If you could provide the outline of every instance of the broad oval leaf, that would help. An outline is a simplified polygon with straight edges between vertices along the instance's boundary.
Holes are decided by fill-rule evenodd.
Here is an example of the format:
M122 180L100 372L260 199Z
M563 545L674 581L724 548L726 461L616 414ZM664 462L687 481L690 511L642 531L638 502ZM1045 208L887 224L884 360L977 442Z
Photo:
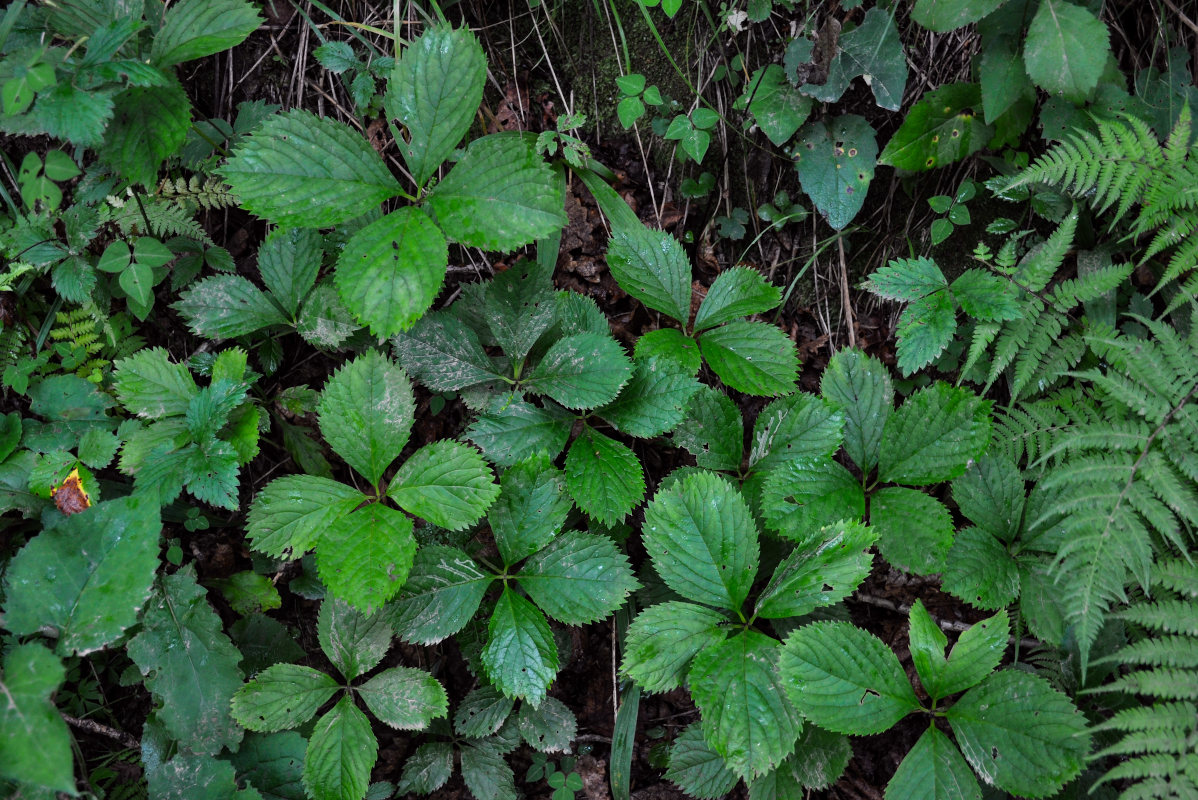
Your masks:
M705 742L700 723L691 723L675 739L670 749L669 767L665 777L679 786L687 795L704 800L714 800L725 797L735 786L740 778L726 766L723 758Z
M317 548L317 564L321 578L333 596L341 599L365 613L370 613L397 594L408 577L416 549L412 520L400 512L377 503L373 503L330 522Z
M607 262L613 276L621 287L647 307L661 312L685 325L690 321L690 286L691 266L681 244L672 236L665 232L638 225L627 230L616 229L608 247Z
M975 776L953 742L932 724L906 755L886 787L886 797L892 800L902 800L920 797L935 800L981 800L982 792Z
M239 724L250 730L267 732L296 727L309 720L324 703L328 701L339 688L338 683L326 674L310 667L294 664L277 664L264 670L240 688L232 699L232 715Z
M528 703L522 704L517 716L517 724L521 737L529 746L542 753L568 753L577 733L577 720L573 712L562 701L548 696L540 705L535 707Z
M115 362L114 387L118 398L126 410L150 419L154 419L185 414L192 399L199 390L185 365L172 362L164 348L148 348Z
M821 528L839 520L858 520L865 515L865 497L860 481L842 465L830 459L796 459L779 465L768 472L761 488L761 509L766 525L784 537L793 541L801 542Z
M827 78L823 84L804 84L799 90L825 103L838 101L854 79L861 75L871 88L878 106L894 111L899 110L908 76L906 57L893 15L880 7L869 9L860 25L842 34L836 42L836 51L828 67Z
M727 386L747 394L770 397L788 394L794 391L798 375L799 357L794 342L778 328L767 323L740 320L703 333L699 340L700 349L704 358L712 369Z
M1015 601L1019 595L1021 577L1015 559L1005 546L989 532L981 528L970 526L958 532L947 557L941 586L945 591L978 608L992 610L1001 608Z
M227 50L241 43L257 28L262 21L255 7L245 0L183 0L171 5L163 17L162 26L153 38L149 61L156 66L167 67Z
M455 391L500 378L474 331L449 312L437 311L422 316L408 331L396 335L392 340L399 360L413 378L435 392Z
M115 98L113 118L104 133L103 141L96 149L102 161L131 182L153 187L163 161L176 153L184 143L191 123L191 104L186 93L178 83L173 81L161 86L127 88ZM82 99L74 103L69 113L78 116L85 103ZM39 98L39 108L43 101Z
M661 328L644 334L637 341L634 348L634 357L640 361L655 357L669 359L679 364L692 376L697 375L702 365L702 358L696 341L675 328Z
M894 392L889 373L884 364L858 350L842 349L831 358L821 378L821 391L824 397L841 408L844 413L844 449L853 462L867 474L876 466L884 425L892 410Z
M306 753L303 774L303 784L311 800L348 800L364 797L368 788L370 774L378 755L378 743L367 716L355 706L350 696L343 696L334 708L318 720L311 735Z
M321 536L334 519L349 513L367 499L359 490L329 479L308 475L292 475L270 482L255 498L247 516L247 531L253 549L276 558L298 558L315 547Z
M621 672L634 680L650 692L664 692L677 688L683 684L693 658L705 648L723 641L728 631L720 625L728 620L720 612L694 604L677 601L668 601L650 607L639 613L628 627Z
M350 681L368 672L379 664L391 646L392 632L382 614L368 617L345 602L334 597L326 597L322 603L318 617L317 634L321 649L346 680Z
M334 279L341 297L348 309L377 336L387 338L412 326L431 305L442 287L448 262L448 248L444 235L422 210L405 206L355 232L339 257Z
M560 453L570 435L573 416L552 403L542 407L520 400L514 400L501 408L482 414L467 428L465 436L482 450L489 460L498 466L510 466L541 451L553 457Z
M488 522L492 530L497 548L505 565L510 566L542 549L555 537L565 523L573 503L566 489L566 479L562 471L553 466L550 458L543 452L513 465L501 476L501 496L488 512Z
M319 422L322 434L334 451L373 485L377 485L384 471L400 454L409 437L415 409L411 385L403 369L373 350L369 350L338 370L325 385L318 406Z
M981 456L988 444L990 433L990 403L968 390L939 382L918 391L887 419L884 427L879 467L879 480L913 485L926 485L952 479L963 474L969 463Z
M925 576L945 570L949 551L953 544L954 526L950 511L940 501L918 490L904 487L886 487L876 492L870 500L870 522L878 531L878 549L888 562L905 571Z
M1029 26L1024 51L1024 62L1029 76L1037 85L1053 95L1061 95L1074 104L1081 104L1098 84L1110 53L1110 34L1105 24L1085 7L1063 0L1042 0Z
M979 85L971 83L957 83L943 86L928 92L909 110L902 124L889 141L878 159L878 163L913 172L924 171L956 162L985 147L993 134L993 129L984 123L979 113L982 103Z
M636 358L634 374L614 401L598 409L596 413L622 433L640 438L649 438L660 435L676 427L684 417L690 400L702 385L684 366L668 358L653 357L646 359Z
M818 396L800 392L792 396L776 400L764 408L755 421L752 433L749 465L755 471L764 471L781 464L798 459L815 459L830 458L840 446L844 424L844 412Z
M747 505L739 492L723 479L711 473L697 473L658 493L646 508L643 536L645 546L659 575L670 588L693 601L739 612L756 575L759 551L757 527Z
M453 724L455 733L460 736L471 738L482 738L497 732L508 718L514 706L514 701L505 697L492 686L482 685L473 690L462 700L454 714Z
M237 146L228 162L218 171L238 197L244 208L279 225L316 228L333 226L360 216L399 193L400 188L381 158L364 138L344 124L296 109L270 117L251 135Z
M621 443L587 426L571 445L565 461L565 471L567 486L577 505L592 518L609 525L622 521L644 497L645 489L644 473L640 463L633 451Z
M917 0L911 11L911 18L924 27L935 32L944 33L979 21L1005 2L1005 0Z
M230 338L244 335L270 326L287 324L288 320L264 293L244 278L234 275L219 275L207 278L195 284L180 295L180 299L171 306L184 317L190 330L196 335L212 339Z
M874 131L864 118L853 115L844 116L808 123L798 133L799 140L793 154L802 187L832 228L840 230L847 226L862 208L876 166L878 151Z
M557 673L559 661L557 649L552 632L544 615L531 603L506 586L497 603L488 626L489 641L482 651L481 658L488 677L494 685L508 697L523 699L535 705L540 704Z
M829 622L810 623L791 634L783 647L780 668L789 698L800 712L817 725L835 732L859 735L868 735L885 731L909 713L919 708L919 703L895 654L877 637L846 622Z
M578 410L593 408L612 401L631 376L633 365L618 342L609 335L585 333L564 337L554 342L523 383L530 391L547 395L565 407Z
M430 674L422 670L404 667L394 667L377 674L356 689L359 695L374 715L386 725L399 730L419 730L428 726L432 719L447 716L448 698L442 685Z
M443 440L425 446L415 452L397 472L388 489L388 495L407 512L448 530L460 530L478 521L499 495L500 489L488 464L475 449L458 442Z
M517 576L520 585L535 603L552 618L570 625L583 625L606 617L621 606L629 593L639 588L626 556L618 550L614 542L606 536L571 531L560 536L543 549L529 558Z
M6 653L0 673L0 689L6 700L0 704L0 776L70 794L76 791L70 733L52 699L53 694L66 678L65 670L58 658L40 644L31 642L21 645L15 645Z
M877 531L860 523L842 520L817 532L797 547L779 564L757 603L756 615L766 619L803 616L821 607L838 602L853 592L868 575L872 564L871 547L877 537Z
M719 390L703 385L692 398L688 405L685 417L672 433L675 442L686 449L695 457L697 466L707 469L726 471L735 471L740 468L743 454L744 429L739 408L729 397Z
M746 267L734 267L720 273L710 287L695 316L694 329L696 333L739 318L767 311L778 306L782 299L780 290L768 282L757 270Z
M295 317L303 301L315 284L322 262L321 235L316 231L304 228L277 228L268 235L258 250L257 263L260 275L265 286L291 317Z
M429 545L418 550L406 583L398 596L388 607L388 617L398 636L409 642L425 645L440 641L460 631L475 614L494 577L483 572L466 553L451 547Z
M788 82L782 65L770 64L755 71L747 84L743 93L734 105L734 109L743 110L747 107L755 124L761 129L775 146L782 147L808 118L812 107L812 99L801 94Z

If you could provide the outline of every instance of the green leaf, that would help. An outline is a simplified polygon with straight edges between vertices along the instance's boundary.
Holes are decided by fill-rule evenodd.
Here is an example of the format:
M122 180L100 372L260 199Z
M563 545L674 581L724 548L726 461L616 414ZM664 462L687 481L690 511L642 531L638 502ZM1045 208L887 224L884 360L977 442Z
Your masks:
M514 783L514 775L500 752L494 746L487 743L464 744L460 749L462 778L467 788L475 798L492 798L496 800L516 800L517 795Z
M157 496L137 494L116 500L107 501L70 516L31 539L9 563L4 577L5 627L16 635L28 635L47 629L57 632L57 649L60 653L85 655L118 639L123 631L137 622L138 612L148 598L157 566L161 525Z
M260 791L267 800L306 800L302 782L302 769L307 742L300 734L290 731L267 734L252 733L246 736L238 751L230 756L230 760L236 768L237 775L251 786Z
M425 446L413 453L396 474L388 488L387 494L407 512L448 530L459 530L476 522L501 493L489 466L474 448L454 441L442 440Z
M744 393L761 396L778 396L794 392L798 373L799 359L794 342L777 327L764 322L734 321L722 327L705 332L699 340L702 355L715 373L728 386Z
M1020 577L1016 561L1004 545L986 530L975 527L967 527L958 532L948 555L941 585L945 591L979 608L991 610L1006 607L1019 596Z
M399 595L388 607L389 619L398 636L409 642L426 645L440 641L461 630L475 614L493 578L482 571L468 555L454 548L430 545L421 548L417 551L408 579Z
M650 692L663 692L675 689L683 684L692 660L700 651L725 639L728 631L720 626L727 621L721 613L698 605L677 601L667 601L650 607L639 613L628 627L621 672L631 678Z
M32 642L11 647L5 655L0 680L0 689L6 700L0 704L0 777L41 786L51 790L73 794L77 791L74 777L71 734L51 699L66 677L65 670L58 658L40 644Z
M492 684L508 697L523 699L537 706L545 699L547 688L557 674L559 661L556 644L545 617L534 605L505 586L488 625L488 641L481 655L483 665Z
M810 114L812 103L811 99L802 95L787 81L784 69L779 64L770 64L755 71L741 96L734 105L734 109L743 110L747 107L755 123L775 146L782 147L806 120Z
M1029 26L1024 51L1024 61L1028 75L1034 83L1052 95L1062 95L1071 102L1079 104L1087 98L1098 84L1110 52L1110 35L1106 25L1085 7L1061 0L1042 0Z
M962 273L952 284L951 289L953 296L961 306L963 311L979 321L997 321L1017 319L1022 314L1022 308L1013 286L1007 280L979 269L970 269Z
M875 492L870 503L870 524L878 530L878 551L893 565L905 571L921 575L927 575L944 571L949 551L953 544L954 526L950 512L940 501L917 490L904 487L887 487Z
M196 583L193 567L188 566L172 575L161 577L161 590L147 605L141 620L141 630L128 644L127 653L138 667L158 707L157 718L180 745L195 754L217 755L224 747L237 748L243 732L230 716L230 701L241 686L243 676L238 666L243 657L223 631L223 623L207 600L206 591Z
M694 328L696 333L741 317L764 312L776 307L781 301L781 294L778 288L769 283L757 270L746 267L734 267L720 273L710 287L695 317Z
M700 712L705 740L724 758L729 769L746 781L775 769L792 750L802 726L802 720L787 699L779 673L778 660L781 645L775 640L756 631L748 630L720 643L709 646L696 656L689 675L692 696Z
M570 744L577 734L577 720L573 712L561 701L552 697L547 697L539 706L535 707L528 703L522 704L517 717L517 723L521 736L529 746L542 753L570 753Z
M633 451L623 444L587 426L571 445L565 460L565 473L567 486L577 505L592 518L608 525L622 521L642 499L645 493L644 473L640 463Z
M377 220L354 234L339 257L335 277L339 293L347 308L378 337L389 337L412 326L429 308L441 289L448 261L448 250L444 235L421 209L405 206Z
M802 541L819 529L839 520L860 520L865 514L865 497L859 480L837 462L826 459L797 459L779 465L767 472L761 491L761 511L767 525L787 539Z
M141 350L131 356L116 361L114 369L114 387L118 398L125 409L143 417L154 419L185 414L192 398L198 393L198 389L185 365L170 362L167 351L161 348L150 348Z
M877 464L883 429L893 407L894 392L889 373L884 364L856 349L841 349L831 358L821 378L821 391L824 397L841 408L845 419L843 437L845 451L855 464L867 475Z
M422 670L404 667L394 667L381 672L357 688L358 693L367 706L381 722L393 728L400 730L419 730L425 728L432 719L447 716L448 700L444 688L433 676Z
M822 398L802 392L771 402L758 416L752 432L749 465L753 470L762 472L792 460L829 458L840 447L845 414Z
M398 359L413 379L435 392L454 391L495 380L500 377L479 341L477 334L457 318L445 311L437 311L422 316L411 329L394 337L393 342Z
M847 737L826 731L814 725L805 725L793 751L774 772L753 781L750 787L749 800L802 800L810 796L810 789L826 789L839 780L853 754Z
M321 536L334 519L347 515L367 499L360 491L330 479L306 475L292 475L271 482L254 499L248 514L246 527L253 549L276 558L296 559L315 547Z
M228 50L241 43L258 27L262 20L254 6L244 0L182 0L169 8L163 18L162 26L153 38L150 60L155 66L166 67Z
M381 202L398 194L400 188L381 158L364 138L344 124L295 109L268 118L256 132L239 143L230 159L218 172L229 184L244 208L279 225L315 228L332 226L351 220L377 208Z
M541 408L518 399L493 412L480 415L466 430L466 437L476 444L491 461L499 466L510 466L540 451L556 456L566 444L571 431L573 416L553 404Z
M878 152L874 131L864 118L854 115L843 116L807 123L798 133L799 140L793 154L802 188L831 227L839 231L847 226L862 208L876 165Z
M946 714L963 753L974 769L988 781L1008 792L1027 797L1041 797L1053 794L1081 772L1090 743L1086 720L1066 695L1052 688L1044 678L1017 670L1005 670L992 675L957 701Z
M985 147L993 134L993 129L984 123L976 111L982 104L980 86L972 83L956 83L942 86L926 93L908 112L899 129L889 140L877 163L914 172L924 171L956 162Z
M632 377L614 401L595 412L622 433L640 438L652 438L675 428L684 418L689 401L702 386L684 366L667 358L654 357L647 359L634 359L635 369Z
M897 657L879 638L846 622L826 621L806 625L789 636L782 650L780 668L789 698L798 710L815 724L835 732L859 735L868 735L885 731L909 713L920 707Z
M990 433L990 404L970 391L938 382L911 396L885 423L879 465L879 480L914 485L926 485L952 479L963 474L970 461L979 458L988 444Z
M376 502L330 521L317 547L317 562L321 578L333 596L341 599L365 613L370 613L398 593L408 576L416 549L412 520L399 512Z
M294 664L277 664L262 671L238 690L232 700L232 715L239 724L250 730L267 732L300 726L311 718L340 688L338 683L328 675L310 667Z
M939 292L913 302L903 311L896 332L898 339L898 366L903 374L910 375L938 358L944 350L952 341L957 327L955 312L949 292Z
M258 250L257 264L263 283L287 314L294 318L299 310L301 303L315 284L322 262L321 238L318 232L309 228L276 228L269 234Z
M340 368L325 385L318 406L319 422L322 435L333 450L373 485L377 485L384 471L399 455L408 440L414 417L415 406L410 382L402 369L373 350L368 350L352 362Z
M303 784L312 800L359 800L366 795L370 774L378 755L378 744L366 715L355 706L350 696L343 696L335 707L318 720L309 740L303 771Z
M629 593L639 588L626 557L607 536L571 531L558 537L546 547L529 558L517 576L520 585L534 602L552 618L570 625L584 625L608 616L621 606Z
M972 463L962 476L953 481L952 490L953 498L962 514L977 525L1002 540L1008 542L1012 541L1022 528L1026 498L1023 478L1014 462L997 454L989 453Z
M496 733L508 718L514 706L514 701L505 697L493 687L484 684L472 690L460 703L454 715L454 731L458 736L470 738L481 738Z
M133 302L143 307L148 307L152 302L154 284L152 270L146 265L135 261L119 274L118 281L120 287Z
M1010 633L1010 627L1007 611L1001 610L994 616L974 624L959 637L946 662L943 656L944 646L943 633L938 640L935 636L924 637L926 651L935 650L938 659L931 659L921 669L920 660L916 658L916 615L923 617L921 630L939 629L918 601L911 611L911 649L921 681L931 697L940 699L977 685L997 668L1005 653Z
M862 76L870 87L878 106L895 112L900 108L908 75L906 58L893 16L881 8L871 8L859 26L841 35L837 43L838 50L829 65L827 79L822 85L806 84L799 88L804 93L824 102L837 102L857 76Z
M703 386L692 398L687 408L686 416L672 434L675 442L689 451L696 459L697 466L712 470L735 471L740 468L743 452L743 424L739 410L733 401L717 389Z
M1005 2L1005 0L916 0L911 12L911 18L925 28L940 33L944 33L979 21Z
M741 495L725 480L711 473L697 473L658 493L646 508L643 535L644 544L658 573L667 585L687 599L737 612L746 598L757 571L759 550L757 528L748 507Z
M318 348L328 350L339 348L360 326L345 306L331 280L323 281L312 290L304 301L295 330L308 342Z
M877 531L860 523L842 520L817 532L796 548L780 563L757 601L756 614L762 618L771 619L806 615L818 608L839 602L853 592L868 575L872 564L871 547L877 536Z
M523 383L530 391L547 395L567 408L582 410L597 407L613 400L632 374L632 364L617 341L610 336L590 333L564 337L555 341Z
M620 287L649 308L661 312L685 325L690 319L690 286L691 266L685 252L677 239L665 232L638 225L627 230L616 227L608 246L607 261L610 270Z
M180 299L170 306L183 316L189 328L195 335L213 339L221 339L242 336L272 325L282 325L289 322L264 293L243 277L232 275L218 275L202 280L180 295Z
M917 301L942 291L949 285L940 268L933 259L921 256L917 258L896 258L872 274L865 285L868 290L883 298L907 302Z
M169 752L175 752L174 748L167 748L171 743L167 734L163 732L157 735L161 740L156 748L148 744L146 732L142 736L142 760L146 782L147 795L162 800L259 800L262 796L251 788L241 791L236 789L236 775L232 765L227 762L208 755L195 755L180 751L167 761L165 755ZM154 727L156 721L151 717L147 727Z
M505 355L514 364L522 363L535 343L554 322L558 308L557 299L554 295L551 277L552 263L549 270L542 269L539 263L525 260L499 274L485 285L485 313L487 326ZM602 327L603 333L608 331L605 320Z
M567 224L562 186L522 133L512 131L493 134L471 141L461 159L427 195L427 204L438 224L451 241L492 251L509 251L557 232Z
M978 74L985 122L993 124L1019 101L1029 95L1034 96L1035 91L1025 69L1018 42L1012 36L1000 36L987 40L978 67Z
M687 795L704 800L716 800L724 797L732 791L739 779L737 775L728 769L722 756L709 746L704 739L700 723L691 723L675 739L670 749L669 766L665 777L679 786Z
M317 632L321 650L347 681L351 681L375 668L384 657L391 644L392 631L381 615L366 616L343 601L335 598L326 597L320 607Z
M228 578L209 581L210 585L221 593L235 613L241 616L247 616L260 611L276 610L282 606L282 600L278 590L269 577L257 573L252 570L243 570L233 574Z
M422 186L457 146L469 128L481 102L486 76L486 59L476 37L467 29L453 29L443 25L425 27L423 34L409 44L397 62L391 75L385 101L388 116L395 118L407 128L409 141L397 140L406 163L418 185Z
M104 141L97 149L99 158L131 182L151 187L156 183L158 171L164 160L173 155L182 147L190 126L191 104L184 90L176 83L158 87L130 87L116 96L113 117L105 132Z
M562 471L553 466L550 458L543 452L515 464L504 473L500 482L502 490L498 500L488 511L488 523L492 530L497 548L505 566L511 566L546 546L557 534L565 523L573 503L566 490L566 479Z
M692 376L697 374L702 365L702 358L696 341L675 328L662 328L645 333L637 340L634 350L634 359L645 360L655 357L669 359L679 364Z
M931 798L935 800L981 800L982 793L976 778L953 742L932 723L904 758L886 788L886 797L901 800L905 798Z

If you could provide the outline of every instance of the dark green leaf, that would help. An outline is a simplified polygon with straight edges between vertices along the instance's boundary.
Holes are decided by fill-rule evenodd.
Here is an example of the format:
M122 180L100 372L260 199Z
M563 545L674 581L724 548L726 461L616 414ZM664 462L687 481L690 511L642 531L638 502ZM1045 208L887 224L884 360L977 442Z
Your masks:
M990 432L989 403L968 390L938 382L912 395L885 423L878 476L884 481L904 483L910 485L926 485L954 478L963 474L970 461L980 457L988 443Z
M365 613L370 613L398 593L408 576L416 549L412 520L399 512L376 502L330 522L317 547L317 562L321 579L334 597L340 598Z
M704 800L714 800L725 797L735 786L739 779L725 764L724 759L705 742L700 723L692 723L683 730L674 741L670 750L669 768L665 777L679 786L687 795Z
M335 707L318 720L311 735L306 753L303 775L304 786L312 800L346 800L365 797L370 775L378 754L378 744L366 715L355 706L351 697L343 696Z
M162 87L130 87L116 96L113 118L105 133L103 144L96 149L101 159L121 175L134 183L153 186L163 161L177 152L184 142L190 123L191 105L185 92L176 82Z
M871 89L878 106L893 111L899 110L908 75L906 58L893 16L881 8L870 8L859 26L841 35L837 43L838 49L829 66L827 80L821 85L807 84L799 88L802 92L824 102L838 101L854 79L862 75Z
M272 481L254 500L248 514L247 531L254 549L274 557L298 558L314 547L333 520L349 513L366 499L360 491L330 479L304 475L292 475Z
M1062 95L1075 105L1085 101L1098 84L1110 53L1110 35L1106 25L1087 8L1064 0L1042 0L1029 26L1024 51L1024 63L1031 80L1052 95Z
M440 641L461 630L476 612L493 577L483 572L469 556L454 548L427 544L417 551L408 579L399 595L388 607L388 616L398 636L409 642L426 645Z
M644 497L645 485L643 470L633 451L621 443L587 426L570 447L565 462L565 471L567 486L577 505L592 518L609 525L622 521Z
M641 438L652 438L675 428L684 418L689 401L702 386L683 366L667 358L653 357L648 359L636 359L634 374L614 401L599 409L595 412L622 433Z
M728 631L720 626L726 621L722 613L697 605L676 601L669 601L649 607L639 614L628 628L621 671L650 692L663 692L677 688L683 684L693 657L705 648L723 641Z
M517 717L517 723L522 739L537 751L545 753L568 753L577 733L577 721L573 712L562 701L548 696L539 706L535 707L528 703L523 703Z
M870 524L878 530L878 551L893 565L905 571L921 575L927 575L944 571L949 551L953 544L954 528L952 516L942 502L917 490L904 487L886 487L876 492L870 502Z
M180 299L171 306L183 316L190 330L196 335L211 339L223 339L245 335L269 326L286 324L287 320L265 294L243 277L232 275L222 275L205 278L180 295Z
M909 111L898 131L892 137L878 159L878 163L913 172L924 171L956 162L985 147L993 134L993 129L986 125L975 111L982 105L979 85L971 83L956 83L942 86L926 93Z
M143 417L154 419L185 414L192 398L197 394L198 388L184 365L171 362L165 350L161 348L140 349L135 355L115 361L114 382L117 396L126 409Z
M269 732L299 726L311 718L322 705L330 699L339 688L337 682L327 675L310 667L293 664L277 664L261 672L241 688L232 699L232 714L239 724L251 730Z
M807 119L811 111L812 101L798 92L786 79L784 68L777 64L770 64L754 72L741 96L733 106L741 111L747 107L756 124L775 146L782 147Z
M1004 607L1019 597L1020 577L1015 560L1000 541L987 531L976 527L967 527L958 532L948 555L942 582L945 591L979 608L991 610Z
M516 399L493 412L484 413L467 428L465 435L478 446L493 463L500 466L510 466L542 450L553 457L560 453L570 435L573 416L552 404L540 407Z
M153 38L150 59L155 66L166 67L212 55L232 48L246 39L262 21L256 8L245 0L182 0L170 6L164 16L162 26Z
M545 697L548 687L558 672L558 653L552 632L543 614L527 600L505 586L488 626L488 642L481 655L483 664L492 683L508 697L523 699L537 706Z
M1011 283L999 277L978 269L965 270L952 284L951 291L953 296L961 306L962 310L973 318L984 321L996 321L1017 319L1022 312L1018 296Z
M873 556L870 548L877 536L876 530L856 522L841 521L813 533L780 563L757 601L756 615L768 619L803 616L818 608L839 602L853 592L869 574Z
M454 730L457 735L470 738L481 738L496 733L509 716L514 706L514 701L505 697L493 687L484 685L472 690L462 701L454 714Z
M614 542L606 536L571 531L561 535L543 549L529 558L517 576L520 585L534 602L552 618L570 625L584 625L608 616L621 606L629 593L639 588L626 556L617 549Z
M391 645L392 631L381 615L366 616L340 599L327 598L322 602L318 618L317 636L322 651L348 682L370 671L380 663Z
M358 687L356 691L374 715L386 725L399 730L419 730L425 728L432 719L447 716L448 700L444 689L438 681L427 672L418 669L405 667L393 667L378 674Z
M754 471L763 472L783 463L798 459L820 459L829 457L840 447L844 422L843 412L818 396L798 392L793 396L776 400L764 408L755 422L752 434L749 464Z
M704 386L690 399L684 419L673 432L674 441L695 456L697 465L702 468L716 470L735 471L740 468L743 452L743 424L739 410L733 401L717 389Z
M842 349L831 358L821 378L821 391L824 397L841 408L845 417L843 438L845 451L857 466L867 475L877 463L884 425L892 410L894 392L888 371L884 364L858 350Z
M764 312L776 307L781 301L781 294L778 288L767 282L757 270L745 267L734 267L720 273L710 287L695 317L694 329L697 333L741 317Z
M316 231L304 228L278 228L269 234L258 250L258 267L263 283L290 316L295 317L303 300L315 284L322 262L321 237Z
M675 328L663 328L647 332L637 340L634 350L634 358L645 359L656 357L668 358L678 363L691 375L696 375L702 365L702 358L696 341Z
M874 130L864 118L852 114L813 122L809 122L799 131L794 156L802 188L831 227L840 231L855 217L862 207L873 176L878 154Z
M573 503L566 490L566 479L562 471L553 466L551 461L543 452L511 467L501 477L501 496L488 512L488 523L492 530L497 548L506 567L513 565L544 547L555 537L565 523Z
M886 788L886 796L895 798L926 797L936 800L981 800L982 793L976 778L952 741L932 724L924 733L904 758Z
M446 312L438 311L423 315L410 330L394 337L393 341L398 359L413 378L435 392L455 391L494 380L500 377L479 341L476 333L457 318Z
M917 0L911 11L911 17L922 26L939 33L944 33L978 21L990 14L994 9L1003 4L1006 0Z
M865 497L860 481L838 463L829 459L797 459L777 465L767 473L761 491L761 510L767 525L787 539L802 541L823 527L839 520L860 520L865 514Z
M665 232L639 225L628 230L616 228L609 244L607 257L609 268L621 287L647 307L661 312L685 325L690 318L690 263L679 241Z
M71 735L52 700L53 695L66 678L65 670L57 657L40 644L34 642L13 646L5 655L0 680L0 690L6 698L0 705L0 777L44 787L53 791L75 794Z
M475 449L457 442L442 440L425 446L413 453L396 474L388 488L388 496L407 512L448 530L459 530L477 522L499 495L500 489L490 468Z

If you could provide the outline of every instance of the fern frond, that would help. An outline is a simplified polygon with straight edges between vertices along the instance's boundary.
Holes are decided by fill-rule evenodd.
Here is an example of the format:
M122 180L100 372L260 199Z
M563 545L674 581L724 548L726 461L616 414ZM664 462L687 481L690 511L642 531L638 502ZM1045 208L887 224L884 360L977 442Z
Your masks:
M1057 228L1044 242L1030 250L1020 263L1014 275L1014 279L1018 287L1028 292L1035 293L1042 291L1049 283L1063 264L1066 256L1073 245L1079 218L1078 209L1074 207Z
M183 209L193 213L196 209L212 210L220 210L236 204L237 199L227 184L217 176L209 176L193 175L190 179L178 178L173 180L165 178L158 188L158 195L174 203Z
M131 201L125 202L118 207L110 206L106 212L108 220L115 224L126 237L144 235L166 238L177 236L184 236L211 246L213 242L199 223L193 218L194 210L185 209L169 201L146 198L139 204Z

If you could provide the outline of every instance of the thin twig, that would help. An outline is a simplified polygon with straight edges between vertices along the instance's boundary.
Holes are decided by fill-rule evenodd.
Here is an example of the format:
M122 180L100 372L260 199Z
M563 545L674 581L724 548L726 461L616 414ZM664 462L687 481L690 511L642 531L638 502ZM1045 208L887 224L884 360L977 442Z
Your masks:
M848 332L849 348L855 348L857 344L854 321L848 282L848 270L843 241L843 236L837 238L840 264L840 289L843 311Z
M1183 24L1190 28L1193 32L1198 33L1198 25L1181 11L1171 0L1162 0L1165 5L1181 20Z
M141 744L136 738L127 733L89 719L77 718L66 714L62 714L63 719L71 726L90 733L114 740L126 748L140 750Z

